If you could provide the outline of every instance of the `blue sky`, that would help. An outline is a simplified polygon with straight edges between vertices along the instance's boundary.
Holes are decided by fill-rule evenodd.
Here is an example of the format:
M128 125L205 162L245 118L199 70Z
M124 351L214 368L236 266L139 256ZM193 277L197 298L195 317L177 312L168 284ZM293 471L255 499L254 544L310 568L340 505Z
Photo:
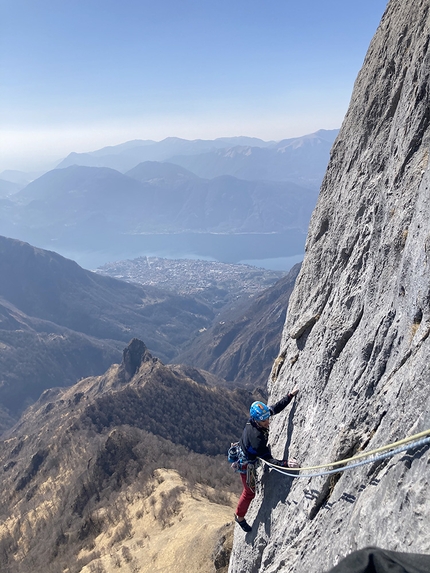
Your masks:
M87 151L137 138L160 140L171 135L189 139L241 135L255 136L267 140L277 140L340 126L348 105L354 81L386 6L385 0L232 0L0 0L0 171L7 168L32 169L76 151Z

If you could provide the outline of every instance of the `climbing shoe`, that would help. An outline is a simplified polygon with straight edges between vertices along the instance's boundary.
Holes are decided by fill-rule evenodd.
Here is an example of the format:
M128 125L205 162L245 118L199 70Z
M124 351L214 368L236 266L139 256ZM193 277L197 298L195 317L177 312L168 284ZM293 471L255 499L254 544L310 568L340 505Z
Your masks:
M235 516L235 520L239 525L245 532L249 532L252 530L251 526L247 523L245 519L241 520L240 521L236 515Z

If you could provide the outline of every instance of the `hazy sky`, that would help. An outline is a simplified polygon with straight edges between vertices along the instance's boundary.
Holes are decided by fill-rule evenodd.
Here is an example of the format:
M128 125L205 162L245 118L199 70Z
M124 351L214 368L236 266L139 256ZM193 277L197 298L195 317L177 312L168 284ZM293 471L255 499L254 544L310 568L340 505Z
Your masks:
M0 169L34 169L39 159L50 161L63 157L72 151L89 151L135 138L160 140L171 135L190 139L240 135L256 136L266 140L277 140L340 126L348 105L354 81L386 6L386 0L104 0L0 0Z

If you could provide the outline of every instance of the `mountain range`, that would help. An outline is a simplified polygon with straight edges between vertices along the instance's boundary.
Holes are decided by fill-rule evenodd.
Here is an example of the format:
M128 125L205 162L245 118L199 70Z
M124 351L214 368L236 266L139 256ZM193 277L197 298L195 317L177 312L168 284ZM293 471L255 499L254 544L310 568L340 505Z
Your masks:
M202 177L213 178L222 174L248 180L290 181L304 187L319 190L323 175L325 171L331 147L339 130L321 130L315 133L299 138L287 139L265 147L259 146L243 145L225 149L216 149L199 154L191 155L176 155L171 157L169 161L187 168Z
M158 566L162 570L199 572L215 569L220 573L227 573L233 530L232 514L240 482L223 457L231 441L239 437L251 401L266 398L265 389L246 389L192 365L163 363L136 337L125 347L120 337L128 339L139 331L166 351L182 344L177 338L195 336L194 328L211 322L211 307L194 298L176 295L154 287L131 284L85 270L61 256L12 239L0 238L0 335L1 383L0 392L2 435L0 442L1 504L0 560L9 573L24 573L30 567L36 573L53 573L67 566L70 573L90 571L107 572L122 566L132 566L148 573ZM235 313L245 338L248 332L240 314L251 304L250 312L275 304L272 288L267 297L244 300L233 313L230 300L230 327ZM259 322L260 335L270 349L279 337L280 323L269 320L270 328ZM244 268L244 275L249 283L252 271L264 281L264 271ZM265 369L271 365L270 352L259 353ZM254 333L251 343L261 347ZM162 549L169 543L169 553Z
M136 140L84 154L72 153L54 169L24 185L30 176L6 170L0 176L0 231L2 235L26 241L43 248L56 251L88 268L93 268L112 261L150 255L173 258L209 258L229 263L256 261L281 259L298 258L304 251L305 235L337 130L321 130L316 133L279 142L265 142L256 138L241 137L190 141L177 138L168 138L160 142Z
M23 185L16 183L3 179L0 178L0 198L4 198L14 194L20 190L26 185Z
M182 168L170 163L141 163L125 175L110 168L74 166L50 171L0 203L0 227L4 235L20 239L79 260L79 255L101 253L97 265L142 254L195 255L231 262L277 255L274 237L280 233L287 242L287 254L295 255L303 250L304 237L312 209L316 200L316 192L289 182L248 181L225 175L212 179L202 179Z
M266 142L257 138L240 137L232 138L221 138L214 140L196 140L192 141L171 137L159 142L137 140L87 153L72 153L59 163L59 168L75 165L112 168L124 173L142 162L149 161L168 162L184 166L201 177L210 179L223 175L231 175L241 179L254 180L292 181L304 186L318 189L328 161L330 149L339 130L320 130L315 133L278 142Z
M202 179L170 164L157 164L158 176L154 176L154 164L141 164L125 175L111 169L75 166L50 171L13 196L16 212L15 222L19 218L32 229L52 229L51 233L54 238L61 231L70 233L74 230L81 232L90 227L95 231L126 233L130 234L166 232L270 233L279 232L292 228L305 231L313 202L317 199L315 193L291 183L246 181L229 176L224 176L209 180Z

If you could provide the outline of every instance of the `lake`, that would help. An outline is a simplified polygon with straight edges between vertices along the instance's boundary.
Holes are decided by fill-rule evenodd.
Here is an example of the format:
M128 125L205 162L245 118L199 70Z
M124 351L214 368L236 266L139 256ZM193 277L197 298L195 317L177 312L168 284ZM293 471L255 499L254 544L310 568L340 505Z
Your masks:
M193 233L122 235L114 234L102 237L98 236L97 240L83 241L78 245L66 244L52 241L49 245L37 245L43 248L50 249L76 261L80 265L85 268L93 269L112 261L136 258L142 256L154 256L175 259L182 258L212 260L228 263L242 263L274 270L288 270L303 259L306 234L295 229L286 232L262 234L257 233L235 234Z

